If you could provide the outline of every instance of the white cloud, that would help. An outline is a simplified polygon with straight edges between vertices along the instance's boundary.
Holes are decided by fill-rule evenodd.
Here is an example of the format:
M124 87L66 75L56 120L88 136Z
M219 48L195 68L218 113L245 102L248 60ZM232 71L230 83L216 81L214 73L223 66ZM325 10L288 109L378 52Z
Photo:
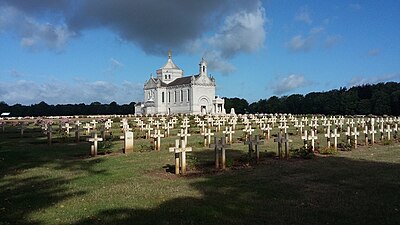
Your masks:
M309 25L312 23L311 15L309 8L306 6L302 6L298 11L295 16L295 20L298 21L303 22Z
M76 34L68 29L67 25L63 24L56 25L49 23L42 23L38 21L33 18L26 15L22 12L13 7L7 6L3 6L0 10L0 31L4 31L6 30L13 31L20 39L21 47L31 50L39 50L45 48L58 51L62 51L68 41L72 37Z
M221 73L223 75L227 75L235 71L236 70L235 66L230 63L225 59L222 57L221 56L219 51L208 51L204 53L204 58L207 59L207 64L210 71L217 71Z
M356 76L351 79L347 84L348 87L357 86L365 84L374 84L382 82L397 81L397 82L400 81L400 73L390 73L392 74L387 74L379 76L368 77Z
M272 87L273 93L278 95L285 94L289 92L297 89L303 87L310 85L310 82L306 80L304 76L296 74L292 74L285 77L284 77L272 85Z
M18 103L23 104L31 104L43 101L50 104L82 103L90 103L96 101L104 103L109 103L113 101L120 103L128 103L134 101L140 101L143 97L143 88L142 84L133 83L128 81L124 81L120 84L112 83L104 81L94 81L92 82L80 80L80 82L66 82L55 80L42 83L26 80L19 80L13 83L7 82L0 82L0 99L9 104L14 104Z
M230 57L240 52L252 52L262 47L265 41L266 33L264 26L266 22L265 13L264 8L260 5L253 11L241 11L233 14L226 17L224 23L219 32L218 32L212 37L208 41L212 47L214 47L218 49L223 57Z
M290 51L295 52L306 52L318 46L322 46L326 48L331 48L339 44L342 39L342 35L326 35L324 31L325 31L325 27L313 27L306 35L298 34L292 37L286 44L286 46Z

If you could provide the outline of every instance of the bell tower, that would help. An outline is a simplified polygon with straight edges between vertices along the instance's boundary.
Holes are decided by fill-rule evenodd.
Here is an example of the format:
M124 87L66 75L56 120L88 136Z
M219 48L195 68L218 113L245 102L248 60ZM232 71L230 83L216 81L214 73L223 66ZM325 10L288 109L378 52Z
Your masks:
M204 59L203 57L199 65L199 72L200 76L204 76L203 75L207 76L207 64L205 60Z

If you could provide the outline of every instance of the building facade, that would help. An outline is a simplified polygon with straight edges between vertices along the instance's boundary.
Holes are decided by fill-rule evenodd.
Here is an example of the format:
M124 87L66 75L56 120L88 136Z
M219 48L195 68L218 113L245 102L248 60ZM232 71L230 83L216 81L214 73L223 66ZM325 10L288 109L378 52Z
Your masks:
M161 68L156 71L157 77L151 76L149 80L144 84L144 102L140 102L135 105L135 114L176 114L180 113L191 114L225 114L224 104L224 100L215 95L215 91L216 85L215 78L208 76L207 71L207 63L203 58L199 65L199 75L184 76L184 71L179 68L173 61L171 52L169 51L167 63Z

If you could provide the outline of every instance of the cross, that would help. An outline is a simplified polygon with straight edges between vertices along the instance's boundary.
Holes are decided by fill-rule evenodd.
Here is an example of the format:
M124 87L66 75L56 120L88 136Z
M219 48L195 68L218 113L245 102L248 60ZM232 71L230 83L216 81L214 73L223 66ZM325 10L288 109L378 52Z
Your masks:
M352 118L350 123L349 121L349 124L352 126L350 127L354 127L355 122L354 121Z
M168 122L166 122L166 124L164 128L166 131L166 136L168 136L169 138L170 134L170 129L174 128L173 127L173 123L170 121Z
M330 126L327 126L327 128L325 136L327 139L327 146L328 148L331 147L330 137L331 138Z
M103 140L103 138L98 138L97 133L95 132L93 132L91 138L87 138L88 143L89 142L93 142L93 145L91 145L91 156L93 157L97 155L97 150L98 142L104 141Z
M137 126L140 127L140 131L143 131L145 125L143 121L141 120L140 119L137 123Z
M70 134L70 130L72 127L68 124L70 123L65 123L65 125L61 128L65 129L65 132L68 136Z
M161 131L157 129L153 132L155 133L150 136L154 139L155 149L156 151L160 151L161 147L160 149L160 141L163 136L164 138L164 135L159 132Z
M391 140L391 134L392 130L389 124L387 124L387 127L385 131L387 134L388 141L389 140Z
M393 130L394 132L394 138L396 139L397 138L397 134L399 129L398 130L398 125L395 121Z
M375 135L377 132L374 128L373 122L371 122L371 130L369 131L371 135L371 144L373 145L375 142Z
M337 149L337 145L338 141L337 143L337 138L341 136L339 135L341 134L337 133L337 129L335 126L334 133L330 135L332 136L330 137L334 138L334 147L336 151Z
M48 128L46 132L47 134L48 144L51 145L52 143L52 125L50 122L48 125Z
M89 123L93 124L93 129L96 129L96 124L99 123L95 120L93 120Z
M113 121L110 119L109 119L104 123L106 123L108 128L107 129L111 128L112 126Z
M286 143L288 140L286 138L282 137L282 131L280 131L279 130L278 135L275 139L274 137L274 142L277 142L278 144L278 156L281 160L282 156L282 143ZM285 155L286 153L285 157L288 157L287 150L285 150ZM286 149L286 144L285 147Z
M231 144L232 142L232 135L236 132L231 128L233 127L225 127L225 131L223 131L223 134L226 136L228 135L228 137L226 137L225 136L226 142L227 143Z
M75 123L75 136L76 142L79 142L80 140L80 126L81 124L79 120L78 119Z
M263 127L261 129L265 135L265 137L268 141L270 138L270 132L272 129L269 124L263 124Z
M187 130L186 131L187 133L187 131L190 126L187 121L183 121L182 124L181 126L180 124L180 128Z
M254 151L253 149L253 145L254 145L256 153L256 161L259 162L259 150L258 145L263 144L263 141L259 141L259 136L257 134L253 140L251 135L250 134L247 140L244 144L246 144L248 145L249 157L252 157L252 152Z
M183 175L186 174L186 152L191 152L192 150L192 148L190 147L186 147L186 145L185 141L181 138L181 140L178 140L178 138L175 142L175 147L171 147L169 148L169 152L174 152L175 154L175 174L179 174L180 169L181 167L181 172Z
M149 139L151 134L151 132L153 129L150 124L147 124L144 129L146 132L147 130L146 135L146 139Z
M153 124L154 125L155 125L157 130L158 130L161 124L157 119Z
M347 126L347 132L345 132L345 136L346 134L348 144L351 144L351 130L350 126Z
M217 121L213 124L217 126L217 131L220 131L221 130L221 126L222 124L220 120L215 120Z
M300 136L303 132L303 129L305 126L301 120L298 126L300 129Z
M85 126L83 126L84 129L88 129L86 130L86 134L89 134L90 133L90 129L92 128L89 123L86 123Z
M211 144L211 136L214 136L214 133L211 133L211 129L209 127L204 134L204 144L205 148L206 146Z
M286 125L286 121L284 121L284 122L280 124L281 125L277 127L282 131L283 128L285 134L286 132L287 134L287 128L290 128Z
M200 133L204 133L205 131L205 122L202 120L200 120L197 125L199 128L200 126Z
M189 134L187 129L183 130L185 129L181 129L180 133L177 134L177 136L181 137L181 139L183 138L185 142L185 146L188 142L187 141L187 137L191 136L191 134Z
M237 125L236 119L231 119L229 123L227 123L233 127L233 130L237 129L236 128L236 123Z
M318 136L316 136L313 129L311 130L311 134L312 135L308 136L308 140L311 140L311 145L313 152L315 149L315 140L319 139L318 138Z
M364 127L364 131L363 132L365 135L365 144L367 147L369 143L368 142L368 125L365 124Z
M354 136L354 148L357 148L357 137L359 136L359 132L357 131L357 127L356 125L353 129L355 130L352 132L352 136Z
M222 168L220 169L225 169L226 167L226 162L225 149L226 147L230 147L230 145L225 144L225 140L222 136L219 141L217 137L214 137L214 144L210 144L210 148L214 148L215 154L215 168L217 169ZM221 155L220 153L221 150Z
M243 128L243 133L244 131L246 135L246 139L250 136L251 136L253 131L255 130L251 128L251 124L250 126L246 126L244 130Z
M307 130L304 130L304 136L301 137L304 142L304 147L307 148L308 146L308 137Z

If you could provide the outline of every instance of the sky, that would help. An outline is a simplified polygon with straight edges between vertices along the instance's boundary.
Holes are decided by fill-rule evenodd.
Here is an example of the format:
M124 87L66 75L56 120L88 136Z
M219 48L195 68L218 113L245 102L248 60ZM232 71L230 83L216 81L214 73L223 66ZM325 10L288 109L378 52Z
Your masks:
M252 102L271 97L325 91L358 85L392 81L400 82L400 0L365 0L361 1L343 0L328 1L310 0L150 0L143 1L132 0L0 0L0 102L29 105L44 101L49 104L67 104L99 102L104 103L116 102L120 104L143 101L143 85L156 70L164 65L168 58L168 51L172 50L173 60L187 75L197 74L199 61L203 58L208 62L208 72L216 79L218 96L231 98L238 97Z

